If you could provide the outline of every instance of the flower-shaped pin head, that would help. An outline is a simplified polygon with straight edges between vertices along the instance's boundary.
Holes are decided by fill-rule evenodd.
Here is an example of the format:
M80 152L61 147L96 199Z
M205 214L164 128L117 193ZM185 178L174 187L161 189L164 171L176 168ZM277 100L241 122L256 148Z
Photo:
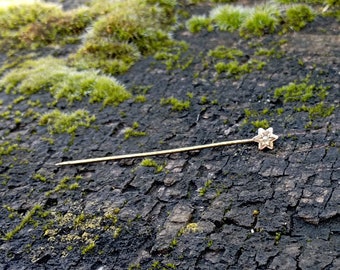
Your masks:
M278 139L278 136L274 134L273 133L273 128L271 127L267 129L259 128L258 131L258 135L253 138L254 141L258 143L258 146L259 150L262 150L266 148L273 149L274 145L273 142Z

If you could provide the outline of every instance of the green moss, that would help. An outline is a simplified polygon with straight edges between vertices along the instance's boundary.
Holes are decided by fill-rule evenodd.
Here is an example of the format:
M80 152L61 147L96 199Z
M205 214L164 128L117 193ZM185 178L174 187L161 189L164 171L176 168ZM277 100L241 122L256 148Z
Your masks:
M279 98L283 97L283 100L285 103L290 102L295 102L299 101L302 102L306 102L313 98L318 97L322 100L327 96L327 92L328 88L320 85L312 84L310 82L310 76L308 76L304 79L303 79L301 83L293 82L292 82L287 85L281 87L274 90L274 96L275 98Z
M265 120L260 120L252 121L251 124L255 127L253 128L259 129L257 128L262 128L266 129L270 127L270 125L268 121L269 120L263 119Z
M26 97L24 96L19 96L19 97L14 100L13 99L13 104L18 104L26 99Z
M80 176L70 177L67 176L63 177L55 187L55 188L45 193L46 196L49 196L54 193L58 192L62 190L75 190L79 188L80 186L78 182L81 179L77 178ZM80 221L81 219L81 215L75 220ZM70 184L69 184L71 181L76 181Z
M66 99L70 102L83 99L84 97L89 96L89 102L103 102L103 106L111 104L117 105L129 98L132 95L114 78L107 76L99 75L97 71L90 70L86 71L78 71L74 68L68 67L63 59L57 59L52 57L42 58L42 59L26 61L18 67L7 73L0 81L0 89L4 89L8 93L14 92L28 96L41 91L49 91L56 101L62 98Z
M11 231L5 234L5 240L10 240L30 222L32 221L32 218L36 212L42 209L41 205L36 205L29 211L28 211L19 224Z
M93 250L96 246L96 244L94 240L91 239L87 241L90 242L87 244L89 245L87 245L81 249L82 256L83 255L84 255L92 251L93 251Z
M187 22L188 29L192 32L197 32L204 28L209 27L213 22L219 30L233 32L238 30L240 35L247 38L251 36L262 36L266 34L270 34L281 28L283 33L284 33L291 29L297 31L306 26L306 24L314 20L315 15L311 8L306 5L297 5L289 7L285 10L286 8L272 3L271 4L257 5L254 7L247 7L231 5L220 5L212 9L208 18L204 16L194 16L189 20Z
M139 126L138 122L134 122L131 128L126 129L124 133L124 139L126 140L130 138L131 137L139 137L148 135L145 133L147 132L138 131L136 130L140 127Z
M18 144L14 144L8 141L4 141L6 142L0 142L0 166L1 164L2 166L3 162L2 156L9 155L11 155L13 151L14 151L20 148Z
M232 74L230 75L235 75L242 74L250 72L249 66L246 64L242 64L242 65L237 61L232 61L228 63L225 66L227 73Z
M140 164L140 166L147 167L153 167L155 169L155 173L159 173L163 171L164 169L164 165L161 165L156 162L152 159L148 158L145 159L144 158Z
M271 111L267 108L265 108L261 111L252 110L247 108L245 110L244 108L245 118L243 122L243 125L247 124L250 122L254 129L262 128L266 129L270 127L269 121L266 119L259 120L259 118L263 118L264 115L273 115L269 112Z
M2 30L0 36L0 44L3 50L36 49L54 43L60 44L73 43L79 40L80 35L92 20L90 13L88 8L81 8L65 12L57 5L38 2L28 4L18 4L0 8L0 26Z
M191 104L190 100L183 101L176 99L178 98L171 97L169 98L162 98L160 102L162 106L163 105L171 105L173 111L180 111L187 110L190 108Z
M79 49L77 53L70 56L70 60L73 65L81 69L85 69L98 68L109 74L119 74L124 73L141 57L140 53L136 47L126 42L118 42L114 40L97 37L93 37L91 40L86 43Z
M164 47L159 49L154 55L154 58L163 62L166 66L167 70L181 69L183 70L187 68L191 63L193 61L193 57L188 56L184 56L184 55L187 51L189 47L189 46L186 42L182 41L168 41L167 43L168 45Z
M277 110L277 114L280 115L282 115L284 111L284 108L278 108Z
M194 96L193 92L187 92L186 95L189 99L192 99Z
M46 191L46 196L48 196L61 190L66 189L67 189L68 185L67 184L71 179L70 177L66 176L62 178L58 184L54 189L47 192Z
M232 32L239 29L241 25L249 14L249 9L244 8L240 6L224 5L215 8L211 11L210 16L211 20L215 23L220 30Z
M243 64L238 63L240 62L236 60L231 61L227 63L223 62L219 62L215 64L215 68L218 74L225 72L226 72L230 75L235 77L238 78L242 75L252 72L255 69L260 70L264 67L266 63L255 59L253 59Z
M75 190L79 188L80 187L79 183L74 183L70 184L68 188L71 190Z
M313 4L322 4L327 3L325 2L329 0L275 0L276 2L286 4L300 3Z
M205 104L209 103L208 97L207 96L203 96L200 98L200 102L198 102L202 105L206 105Z
M130 266L129 264L128 270L136 270L141 269L141 268L140 264L131 264Z
M213 29L212 22L210 18L208 18L204 15L195 15L190 18L190 19L186 21L186 28L192 33L196 33L202 30L203 29L207 29L208 31L212 31Z
M340 4L338 0L326 0L326 3L331 6L340 6Z
M84 127L89 128L94 120L95 122L95 116L90 116L88 111L80 109L75 111L71 113L64 113L57 109L51 112L43 114L40 118L39 124L43 126L48 125L48 130L50 134L57 134L66 133L70 134L74 136L76 132L79 127Z
M115 229L113 233L114 240L115 239L117 239L120 235L122 231L122 228L118 227L116 228Z
M214 66L218 74L220 74L224 72L227 72L228 70L228 65L224 62L217 62L219 63L215 64L215 66Z
M100 68L106 72L112 74L125 72L143 55L152 53L166 46L166 42L171 40L168 30L175 21L175 9L177 1L136 0L116 1L104 0L102 1L96 0L90 2L89 6L65 12L57 5L43 3L27 4L18 5L10 8L0 9L0 26L2 30L0 36L0 46L7 51L25 48L33 49L52 44L59 44L74 43L79 41L86 27L94 21L92 30L87 33L85 41L76 54L70 57L71 62L78 67L84 68Z
M178 244L178 240L176 237L172 239L170 243L170 248L175 248Z
M146 95L137 95L134 100L136 103L143 103L147 101L146 97L144 96Z
M278 53L276 52L275 48L271 49L261 48L263 47L259 48L258 48L255 53L255 55L262 56L267 56L269 57L274 55Z
M45 183L46 181L47 183L47 179L46 176L45 176L41 174L37 173L35 174L31 177L35 180L37 180Z
M74 226L77 227L81 225L86 219L86 217L84 213L85 212L81 212L78 216L75 217L74 222Z
M312 128L314 120L331 116L335 109L335 105L325 105L324 100L328 94L328 87L322 85L314 84L310 83L310 76L306 76L300 83L294 82L276 89L275 88L274 95L275 98L283 98L284 103L290 102L294 102L298 104L295 108L295 111L300 112L308 112L309 118L309 122L305 126L305 128ZM308 105L312 100L317 103L312 106ZM278 113L282 112L278 110Z
M41 141L44 141L50 144L50 145L54 145L55 142L53 138L49 137L41 137Z
M13 144L8 141L4 141L6 142L0 143L0 156L5 155L10 155L13 151L18 149L19 148L18 144Z
M87 36L86 41L82 47L70 58L73 64L82 68L99 68L110 74L122 73L126 71L143 55L149 55L161 48L167 46L167 42L171 40L167 30L169 30L169 22L174 18L173 7L169 2L157 5L145 0L127 0L125 1L104 1L104 3L96 1L98 5L103 5L108 4L106 14L100 17L93 25L93 29Z
M313 21L315 17L314 13L310 7L306 5L297 5L291 7L287 9L285 19L284 17L285 22L284 31L287 31L291 29L291 30L298 31L305 27L308 23Z
M278 245L280 241L281 237L281 232L276 232L275 235L275 240L274 238L275 242L275 245Z
M275 6L271 5L265 5L261 6L257 6L250 14L245 20L241 26L240 33L243 36L253 35L258 36L262 36L268 33L273 33L279 25L280 12Z
M203 184L205 185L198 190L200 196L204 196L208 190L211 186L212 184L212 180L208 179L210 180L208 180Z
M219 59L226 59L235 60L237 56L238 57L242 57L244 54L241 50L235 49L231 49L227 48L224 46L217 46L215 49L211 50L208 51L208 56L213 57Z
M5 111L1 113L0 114L0 118L3 118L7 120L11 118L11 112L9 111Z
M335 108L335 105L329 106L326 105L322 102L319 103L313 106L308 106L304 105L296 109L297 112L305 111L309 113L309 117L311 121L315 120L319 118L324 118L330 116L334 112Z
M134 85L136 86L132 86L131 89L129 89L133 94L142 95L144 95L148 93L149 91L153 86L154 85Z

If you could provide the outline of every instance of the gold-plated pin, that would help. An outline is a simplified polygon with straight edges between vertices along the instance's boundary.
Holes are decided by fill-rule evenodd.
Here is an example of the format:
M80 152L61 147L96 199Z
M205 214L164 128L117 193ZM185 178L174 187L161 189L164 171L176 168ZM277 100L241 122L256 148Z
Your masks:
M74 165L81 164L98 162L119 160L124 159L145 157L177 153L204 149L206 148L210 148L223 146L227 146L237 144L241 144L254 142L258 142L258 149L262 150L266 148L273 149L273 142L278 139L278 135L273 134L273 128L271 127L267 129L259 128L258 131L258 135L250 139L245 139L228 141L208 144L178 148L173 149L156 151L150 152L129 154L113 156L94 158L88 159L76 160L61 162L56 164L57 166L70 165Z

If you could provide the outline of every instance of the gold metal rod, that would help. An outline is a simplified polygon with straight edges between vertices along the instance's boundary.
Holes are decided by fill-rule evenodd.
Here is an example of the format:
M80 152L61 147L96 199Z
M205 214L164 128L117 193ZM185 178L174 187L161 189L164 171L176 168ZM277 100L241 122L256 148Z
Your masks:
M129 154L112 156L86 159L77 160L61 162L56 164L57 166L82 164L89 163L118 160L132 158L136 158L152 156L171 154L176 153L190 151L199 150L203 149L237 144L241 144L253 142L258 142L258 149L262 150L266 148L273 149L274 145L273 142L278 139L278 135L273 134L273 128L269 127L268 129L258 128L258 135L250 139L245 139L228 141L208 144L178 148L173 149L156 151L150 152Z
M175 153L191 151L204 149L209 148L239 144L254 142L254 138L250 139L245 139L228 141L208 144L186 147L172 149L156 151L151 152L139 153L120 155L103 157L86 159L70 161L61 162L56 164L58 166L69 165L73 165L89 163L108 161L118 160L132 158L136 158L152 156L171 154Z

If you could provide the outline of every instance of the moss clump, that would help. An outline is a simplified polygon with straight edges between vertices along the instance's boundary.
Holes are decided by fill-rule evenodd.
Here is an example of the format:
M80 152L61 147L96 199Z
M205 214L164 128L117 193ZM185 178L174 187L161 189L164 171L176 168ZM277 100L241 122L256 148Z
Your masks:
M122 102L131 97L130 93L126 91L125 87L118 82L115 78L98 74L98 72L93 70L79 71L74 68L66 66L65 60L51 57L26 61L18 67L7 73L0 81L0 89L4 89L8 93L12 92L26 95L31 95L40 91L49 91L56 101L62 98L66 99L70 102L83 99L84 97L89 96L89 102L103 102L103 106L111 104L117 105Z
M187 110L189 109L191 104L190 100L183 101L176 99L178 98L171 97L169 98L162 98L160 102L162 106L163 105L171 105L173 111L180 111Z
M224 46L217 46L215 49L211 50L209 50L208 55L208 56L213 57L219 59L226 59L235 60L237 56L238 57L242 57L244 54L241 50L237 49L227 48Z
M147 99L145 95L137 95L134 100L136 103L143 103L147 101Z
M146 136L146 132L138 131L136 130L140 127L139 126L138 122L134 122L131 128L126 129L124 133L124 139L126 140L130 138L131 137L137 137Z
M173 16L171 13L171 4L153 4L145 0L126 0L124 1L113 1L115 2L104 1L104 4L108 2L110 3L106 14L102 16L94 23L92 31L87 35L85 44L79 50L75 55L71 56L71 60L77 66L83 68L100 68L106 72L112 74L124 72L129 69L134 62L139 59L141 55L145 55L153 53L165 46L170 37L167 31L169 28L168 24ZM100 1L96 1L98 5Z
M277 232L275 233L274 244L277 245L278 245L280 241L281 237L282 232L281 234L281 232Z
M285 18L284 19L286 24L283 31L287 31L290 29L296 31L298 31L305 27L308 23L313 21L315 17L315 15L311 8L306 5L297 5L291 7L287 9Z
M332 115L335 109L335 105L327 106L324 102L324 100L328 94L329 87L324 86L310 83L310 76L307 76L301 83L293 82L287 85L281 87L274 90L274 98L283 98L284 103L293 102L297 103L297 106L295 107L295 111L300 112L308 112L309 122L305 126L305 128L309 128L313 126L313 121L320 118L324 118ZM315 105L311 106L307 104L312 100Z
M6 141L2 143L0 143L0 156L5 155L10 155L13 151L18 149L18 144L11 144L10 142Z
M8 141L6 141L1 143L0 144L0 165L4 164L3 163L2 156L7 155L9 155L14 151L20 148L18 144L14 144Z
M277 98L283 97L283 100L285 103L290 102L295 102L299 101L302 102L306 102L310 100L311 98L319 96L318 97L322 100L327 96L327 93L328 87L318 86L315 84L310 84L309 79L310 81L310 76L308 76L300 83L292 82L287 85L281 87L274 90L274 97Z
M50 134L56 134L67 133L74 136L76 132L79 127L84 127L89 128L94 120L95 122L95 116L90 116L89 112L85 110L80 109L75 111L71 113L64 113L57 109L51 112L43 114L40 118L39 124L44 126L46 125L48 126L48 130Z
M239 75L244 74L250 72L249 65L245 64L243 64L241 65L237 60L229 62L228 63L220 62L215 65L216 71L219 73L226 72L231 75Z
M329 116L334 112L335 108L335 106L327 106L322 102L321 102L314 106L308 106L304 105L296 109L296 111L300 112L301 111L305 111L309 113L309 117L311 121L315 120L319 118L324 118Z
M220 74L225 72L229 75L234 77L238 79L243 75L251 72L255 70L261 70L266 64L266 63L255 58L250 58L247 62L240 64L241 58L244 54L241 50L231 48L227 48L224 46L218 46L212 50L209 50L208 57L212 57L214 62L215 59L224 60L232 60L228 62L222 61L218 61L214 66L217 73Z
M75 190L79 188L80 186L78 182L80 181L82 177L78 175L76 176L71 178L71 177L66 176L62 178L53 190L50 190L44 194L47 196L49 196L54 193L58 192L62 190ZM80 214L78 221L81 220L81 216ZM74 182L69 184L70 180L74 181Z
M235 77L238 78L242 75L249 73L256 69L260 70L264 67L266 63L255 59L253 59L244 64L240 64L237 60L231 61L227 63L222 62L218 62L215 66L216 71L220 74L221 73L226 72L230 75Z
M155 169L155 173L159 173L163 171L164 169L164 165L161 165L157 163L157 162L152 159L148 158L145 159L144 158L140 164L140 166L147 167L153 167Z
M263 120L259 120L253 121L250 123L254 126L253 127L257 129L260 128L268 129L270 126L269 122L267 122L269 121L265 119Z
M212 22L210 18L208 18L204 15L195 15L190 18L190 19L186 21L186 27L191 33L195 33L199 32L203 29L207 29L208 31L212 31L213 29Z
M203 184L205 185L198 190L200 196L204 196L208 190L211 186L213 182L210 178L209 180L208 180Z
M43 183L47 182L47 180L46 176L43 175L39 173L37 173L33 175L32 178L33 179L38 181L45 182Z
M211 28L211 24L214 24L219 30L233 32L238 31L241 36L247 38L251 36L262 36L266 34L271 34L281 29L280 33L284 33L291 29L295 31L298 31L314 20L315 14L309 6L301 4L289 7L281 6L272 3L270 4L258 5L254 7L246 7L234 5L220 5L211 10L209 17L195 15L187 21L187 28L194 33L198 32L204 28ZM324 2L327 8L335 5L332 0L330 0L331 3ZM309 1L293 1L300 3ZM338 16L337 12L334 16Z
M88 239L88 244L81 249L81 253L84 255L92 251L96 246L96 244L94 240L90 239L89 241Z
M265 34L269 34L274 32L279 25L280 19L280 13L277 7L269 5L265 5L263 6L259 6L254 9L246 19L242 25L239 33L243 36L253 35L258 36L262 36Z
M284 102L287 103L287 102L300 101L304 102L309 100L309 99L313 97L313 92L315 89L315 85L307 85L307 83L302 83L298 84L294 83L290 83L289 85L278 88L275 90L274 95L275 98L278 98L282 96L284 97Z
M249 123L253 126L253 129L254 131L258 129L258 128L262 128L266 129L270 127L270 121L266 119L262 119L266 116L266 118L273 115L268 108L265 108L261 111L254 110L246 108L247 109L244 109L245 118L243 122L243 125L245 125Z
M177 68L183 70L187 68L191 63L193 61L193 57L188 56L184 56L184 53L188 50L189 46L186 42L182 41L172 41L172 40L167 42L167 46L164 47L154 54L155 59L157 60L161 60L166 66L167 70L172 70Z
M34 49L54 43L62 44L73 43L78 40L80 35L92 20L88 7L65 12L57 5L37 2L29 4L22 3L14 5L15 3L9 6L0 8L0 26L1 30L0 37L0 47L6 51L22 49Z
M211 11L210 16L211 20L215 23L220 30L225 31L233 32L236 30L238 30L246 18L249 14L249 9L244 8L240 6L224 5L223 6L219 6L215 8Z

